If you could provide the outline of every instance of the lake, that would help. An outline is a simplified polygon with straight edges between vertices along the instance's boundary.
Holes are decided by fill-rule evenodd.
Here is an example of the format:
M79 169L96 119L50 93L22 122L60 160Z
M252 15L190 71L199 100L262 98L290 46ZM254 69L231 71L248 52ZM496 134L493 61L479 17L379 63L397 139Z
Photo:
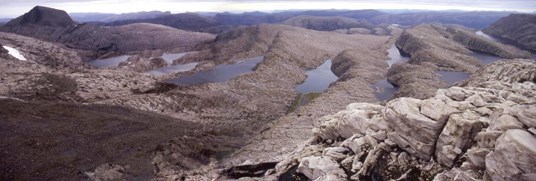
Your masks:
M458 82L462 81L468 78L470 75L469 73L457 71L438 71L436 72L439 76L440 74L441 79L448 83L449 85L453 85Z
M170 79L165 82L171 83L182 86L186 86L198 84L211 83L224 82L229 80L237 76L247 73L252 72L254 67L264 59L264 56L252 57L254 58L245 59L233 64L221 64L216 66L211 69L202 71L189 75L179 77Z
M165 53L160 57L163 59L167 62L168 65L172 65L174 60L178 59L182 57L187 54L191 53L193 52L184 52L182 53Z
M103 68L116 67L122 62L126 61L130 56L131 55L123 55L119 56L102 59L99 59L91 61L88 62L89 65L99 68Z
M394 45L393 44L391 48L387 50L389 59L387 62L390 68L393 64L397 63L401 63L409 61L410 58L408 57L402 56L398 48Z
M331 70L332 60L328 59L321 65L314 69L306 71L307 79L301 84L296 87L297 91L303 94L310 93L319 93L323 92L328 88L330 84L338 79L338 78Z
M372 86L374 90L375 97L379 100L381 101L386 100L393 98L395 92L398 91L398 87L394 86L394 85L387 81L387 79L383 79L378 82L374 83ZM396 45L392 45L392 47L391 48L387 50L389 59L387 62L390 68L393 64L397 63L401 63L406 62L411 58L402 55Z

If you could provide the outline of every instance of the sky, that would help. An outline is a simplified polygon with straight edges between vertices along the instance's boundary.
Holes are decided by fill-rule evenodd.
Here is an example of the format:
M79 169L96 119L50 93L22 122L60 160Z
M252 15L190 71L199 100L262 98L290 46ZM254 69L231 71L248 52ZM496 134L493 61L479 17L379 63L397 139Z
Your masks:
M33 7L37 5L45 6L64 10L68 12L91 12L114 13L121 13L145 11L157 10L164 11L171 11L172 13L189 12L232 12L263 11L267 12L279 10L322 9L413 9L436 10L452 10L505 11L536 12L536 0L373 0L337 0L333 1L319 0L210 0L107 0L0 0L0 18L13 18L21 15L28 11Z

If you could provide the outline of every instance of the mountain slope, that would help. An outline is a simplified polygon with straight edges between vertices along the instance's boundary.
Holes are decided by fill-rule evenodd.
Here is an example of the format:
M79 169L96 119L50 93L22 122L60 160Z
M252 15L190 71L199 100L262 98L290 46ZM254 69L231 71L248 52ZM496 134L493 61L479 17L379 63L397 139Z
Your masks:
M162 16L150 19L145 19L129 20L112 22L107 24L112 26L129 24L134 23L138 23L142 22L147 23L159 24L179 29L193 31L200 31L203 29L219 25L219 24L215 22L210 18L204 17L194 13L181 13L179 14L175 14Z
M457 24L462 25L466 27L479 29L484 28L488 26L500 18L506 16L512 12L478 12L480 11L468 12L463 11L461 12L448 12L436 11L434 12L408 13L404 14L386 14L375 17L368 21L377 24L385 23L390 24L398 24L406 26L413 26L425 23Z
M10 21L6 24L4 26L10 27L26 25L52 26L55 27L68 27L77 25L65 11L46 7L40 6L36 6L28 12L21 16L17 18Z
M331 31L339 29L361 28L372 29L376 26L375 25L363 19L358 20L350 18L334 16L330 17L306 16L297 16L286 20L282 24L310 29L322 31Z
M532 14L513 14L506 17L500 19L482 31L488 34L499 38L506 41L506 42L521 46L526 49L533 51L536 51L536 15Z
M32 37L51 42L62 43L71 48L96 52L95 58L103 54L116 51L121 52L152 50L158 49L167 50L186 51L191 50L199 43L212 40L215 36L211 34L185 31L172 28L165 26L145 23L111 27L106 27L93 24L75 24L64 11L41 7L36 7L22 16L9 22L4 26L0 27L0 31L9 32ZM52 19L57 21L50 21Z

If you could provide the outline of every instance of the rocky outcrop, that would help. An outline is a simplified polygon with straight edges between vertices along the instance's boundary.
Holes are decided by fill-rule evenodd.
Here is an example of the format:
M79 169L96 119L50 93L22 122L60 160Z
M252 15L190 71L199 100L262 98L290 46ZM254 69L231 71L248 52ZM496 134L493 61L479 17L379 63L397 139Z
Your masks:
M477 86L453 87L446 89L439 89L434 97L428 99L398 98L389 102L384 106L366 103L355 103L348 105L346 109L331 116L326 116L313 131L314 135L304 146L300 147L275 167L274 175L283 174L295 165L299 165L297 172L310 179L325 177L341 178L341 173L345 173L350 180L380 178L384 180L395 179L420 180L450 180L454 179L471 180L530 180L536 172L534 162L536 158L536 137L530 131L534 125L535 112L534 113L536 85L533 81L524 81L511 83L490 79L480 84L468 84ZM515 66L515 63L524 63L524 61L513 61L514 64L498 64L504 67ZM320 162L324 163L322 168L316 165Z
M331 16L331 17L307 16L298 16L287 19L282 24L316 30L323 31L331 31L341 29L360 28L371 29L375 28L375 25L363 19L356 20L351 18Z
M527 50L536 51L536 43L535 38L536 34L533 33L536 31L536 15L530 14L511 14L511 15L504 17L500 19L482 31L487 34L491 35L495 37L499 37L500 39L512 44L521 46Z
M85 172L85 173L89 178L90 179L96 181L104 181L115 180L119 180L123 179L123 174L124 176L125 169L123 166L115 164L109 163L105 163L107 164L103 164L96 168L94 172Z
M511 83L519 83L527 81L532 82L536 82L536 66L533 60L516 60L514 61L499 61L489 65L481 69L475 73L469 78L465 81L460 84L462 86L476 86L484 82L495 80Z
M405 64L393 65L387 75L389 81L401 88L395 93L395 97L410 97L422 99L432 97L438 88L444 88L449 85L434 72L438 70L455 71L462 71L470 73L474 73L481 65L480 61L472 56L473 51L486 53L509 59L516 58L530 58L530 52L520 50L514 47L496 42L477 35L466 28L454 25L437 25L420 25L410 29L406 29L396 43L396 46L402 51L411 56L410 60Z
M448 85L435 73L438 67L431 63L411 64L403 63L401 64L395 64L391 66L387 73L387 80L395 85L399 86L399 90L395 93L395 97L411 97L415 98L422 99L428 98L434 96L437 89L442 88L446 88Z
M509 129L502 134L496 141L496 145L494 151L485 156L485 162L486 170L484 179L495 180L531 180L535 178L534 173L536 173L536 136L522 129Z
M347 176L343 169L340 168L336 161L335 161L330 157L308 157L304 158L298 167L298 172L302 173L311 180L345 180Z
M120 63L118 66L119 69L124 69L131 70L137 72L145 72L167 66L167 62L163 59L158 57L156 58L146 58L142 56L138 55L135 55L130 57L125 61Z
M447 32L445 26L433 25L420 25L413 28L405 30L396 43L396 46L402 51L411 55L410 63L430 62L440 67L438 68L462 71L473 72L479 67L479 61L475 58L470 56L470 50L450 39L449 39L451 35Z

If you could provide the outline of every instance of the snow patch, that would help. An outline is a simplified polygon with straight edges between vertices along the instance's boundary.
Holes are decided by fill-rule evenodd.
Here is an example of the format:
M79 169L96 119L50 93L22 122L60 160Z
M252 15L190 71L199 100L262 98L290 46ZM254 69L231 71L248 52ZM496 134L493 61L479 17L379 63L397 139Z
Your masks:
M22 54L21 55L19 51L11 47L5 46L2 47L4 48L9 51L7 52L12 56L20 60L26 61L27 60Z
M12 97L0 96L0 99L9 99L18 101L23 102L27 102L23 100L18 98Z

